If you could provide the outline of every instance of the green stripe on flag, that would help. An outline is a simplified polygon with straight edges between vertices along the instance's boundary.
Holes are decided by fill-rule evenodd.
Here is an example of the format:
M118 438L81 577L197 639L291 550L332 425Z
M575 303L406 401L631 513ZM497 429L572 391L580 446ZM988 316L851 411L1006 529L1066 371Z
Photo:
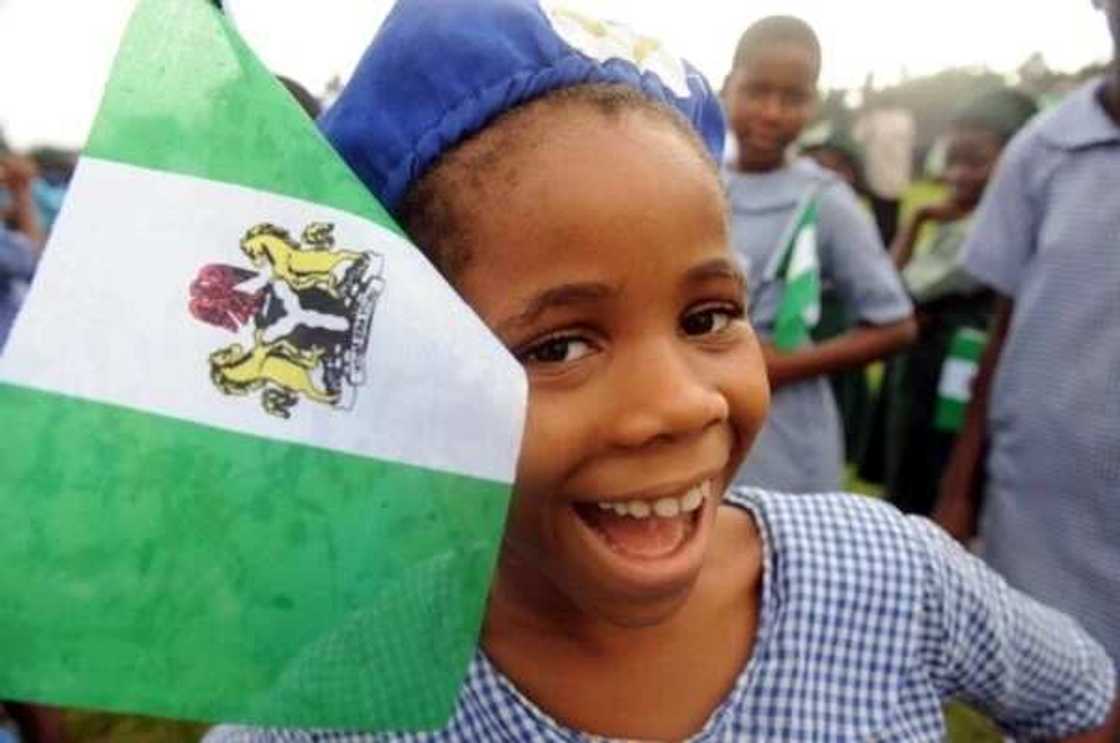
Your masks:
M203 0L140 0L125 34L84 154L88 156L241 185L325 204L369 219L400 233L394 222L320 134L314 124L267 68L258 60L219 10Z
M936 431L957 432L963 427L972 393L972 387L987 340L987 334L974 328L962 327L951 338L946 358L943 363L938 389L938 396L933 424Z
M819 320L821 291L817 237L818 206L815 191L797 212L793 228L781 255L775 275L784 282L783 292L775 319L772 340L777 349L789 352L811 342L810 333Z
M475 644L508 498L508 486L212 429L197 424L0 384L0 407L7 423L0 466L0 518L6 529L0 544L0 636L3 640L0 690L9 697L212 721L267 720L270 724L365 728L424 728L443 724Z

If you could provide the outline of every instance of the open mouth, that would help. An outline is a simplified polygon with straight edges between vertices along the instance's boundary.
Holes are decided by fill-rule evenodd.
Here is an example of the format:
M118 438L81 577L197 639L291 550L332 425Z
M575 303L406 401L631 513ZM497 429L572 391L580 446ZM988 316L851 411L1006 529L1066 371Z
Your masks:
M656 560L671 556L687 544L696 530L704 506L711 498L712 482L708 479L690 488L682 496L578 503L573 505L577 514L612 551L626 558L642 560Z

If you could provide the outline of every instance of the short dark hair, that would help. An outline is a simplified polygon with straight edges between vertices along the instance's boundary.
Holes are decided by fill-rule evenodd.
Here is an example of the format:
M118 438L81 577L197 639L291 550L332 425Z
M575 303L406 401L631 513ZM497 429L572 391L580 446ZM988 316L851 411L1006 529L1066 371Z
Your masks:
M953 113L952 125L963 128L974 128L989 132L1005 144L1038 112L1038 106L1030 96L1013 89L1005 88L991 91L981 94L968 101Z
M818 36L809 24L797 17L786 15L777 15L767 17L755 22L744 31L738 42L733 59L733 68L738 68L745 64L760 48L773 43L793 43L804 47L811 53L814 61L814 77L818 77L822 66L822 49Z
M634 88L618 83L590 83L558 89L502 113L473 135L443 153L426 172L415 179L393 214L411 239L450 282L466 267L473 255L467 219L476 216L460 195L481 191L483 178L509 183L517 183L518 172L501 168L501 162L516 149L537 147L544 142L533 128L522 126L524 117L549 106L584 105L612 119L626 112L641 112L669 124L689 142L704 161L710 164L714 177L718 174L717 166L700 136L680 112L666 104L650 99Z

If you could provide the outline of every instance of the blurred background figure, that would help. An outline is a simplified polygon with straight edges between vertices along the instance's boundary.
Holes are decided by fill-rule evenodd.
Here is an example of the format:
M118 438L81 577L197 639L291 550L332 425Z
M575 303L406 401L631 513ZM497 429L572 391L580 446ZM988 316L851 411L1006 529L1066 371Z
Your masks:
M0 354L31 281L45 236L33 195L33 184L37 174L37 168L33 161L7 152L6 148L0 155L0 185L4 190L6 204L3 210L0 228Z
M741 36L724 90L724 104L737 147L737 160L723 169L732 212L732 246L748 269L749 318L760 339L772 390L771 412L735 482L785 492L829 492L842 488L844 459L842 427L827 375L863 366L907 344L915 331L909 302L872 222L847 182L806 158L790 159L790 149L816 113L822 53L816 33L802 20L788 16L772 16L754 23ZM823 312L820 295L806 307L790 312L792 276L780 274L779 265L814 265L820 286L831 286L838 301L832 312L841 319L841 332L818 344L812 337ZM780 318L801 316L810 331L791 345L782 341ZM809 252L796 262L791 256L795 246Z
M3 198L0 214L0 354L33 277L36 265L46 237L34 193L39 171L34 160L14 155L0 137L0 188ZM61 715L57 710L37 705L4 703L0 707L0 742L6 737L25 743L61 743L65 740Z
M847 132L830 130L824 138L817 142L803 143L800 149L802 154L816 162L819 166L836 174L850 186L862 200L868 197L868 191L864 174L863 154L860 147Z
M34 161L38 171L38 176L32 183L32 194L44 231L49 233L60 210L76 165L78 154L74 151L51 146L41 146L30 151L29 158Z
M858 145L844 129L826 120L816 130L802 138L800 153L824 169L833 172L852 188L864 208L871 214L871 203L863 172L862 153ZM831 374L829 379L841 419L845 456L846 460L854 459L864 449L870 411L871 394L865 366ZM813 334L814 342L821 343L841 335L858 324L858 318L846 307L843 298L831 282L826 282L822 287L820 320Z
M932 510L940 481L968 399L972 377L992 312L992 293L972 277L960 265L960 251L972 224L973 216L1006 142L1038 111L1030 97L1013 90L1003 89L983 94L956 111L948 134L944 180L950 191L944 200L919 209L902 229L891 247L891 255L915 304L920 333L917 344L888 362L879 403L886 407L885 480L887 497L904 511L926 515Z
M874 93L868 85L867 105L856 121L851 135L863 150L866 174L873 212L883 241L887 245L893 240L897 229L901 200L911 181L915 146L916 128L915 117L909 109L903 106L889 93Z
M1028 127L1008 146L962 249L967 271L998 293L992 336L980 366L966 423L955 447L936 514L939 523L961 540L979 534L982 556L1014 586L1076 617L1120 662L1120 236L1120 0L1094 0L1103 11L1114 42L1114 63L1104 76L1089 81Z

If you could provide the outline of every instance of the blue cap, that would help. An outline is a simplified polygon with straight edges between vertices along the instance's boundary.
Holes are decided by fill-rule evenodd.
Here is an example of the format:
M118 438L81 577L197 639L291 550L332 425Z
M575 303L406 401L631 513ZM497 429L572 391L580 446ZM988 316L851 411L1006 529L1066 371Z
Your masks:
M388 210L395 211L404 194L441 154L480 129L499 114L553 90L586 83L621 83L678 110L691 122L717 162L722 155L725 127L718 99L703 76L689 64L669 53L660 43L614 23L600 21L554 4L551 0L398 0L337 101L319 120L321 130L363 182Z

